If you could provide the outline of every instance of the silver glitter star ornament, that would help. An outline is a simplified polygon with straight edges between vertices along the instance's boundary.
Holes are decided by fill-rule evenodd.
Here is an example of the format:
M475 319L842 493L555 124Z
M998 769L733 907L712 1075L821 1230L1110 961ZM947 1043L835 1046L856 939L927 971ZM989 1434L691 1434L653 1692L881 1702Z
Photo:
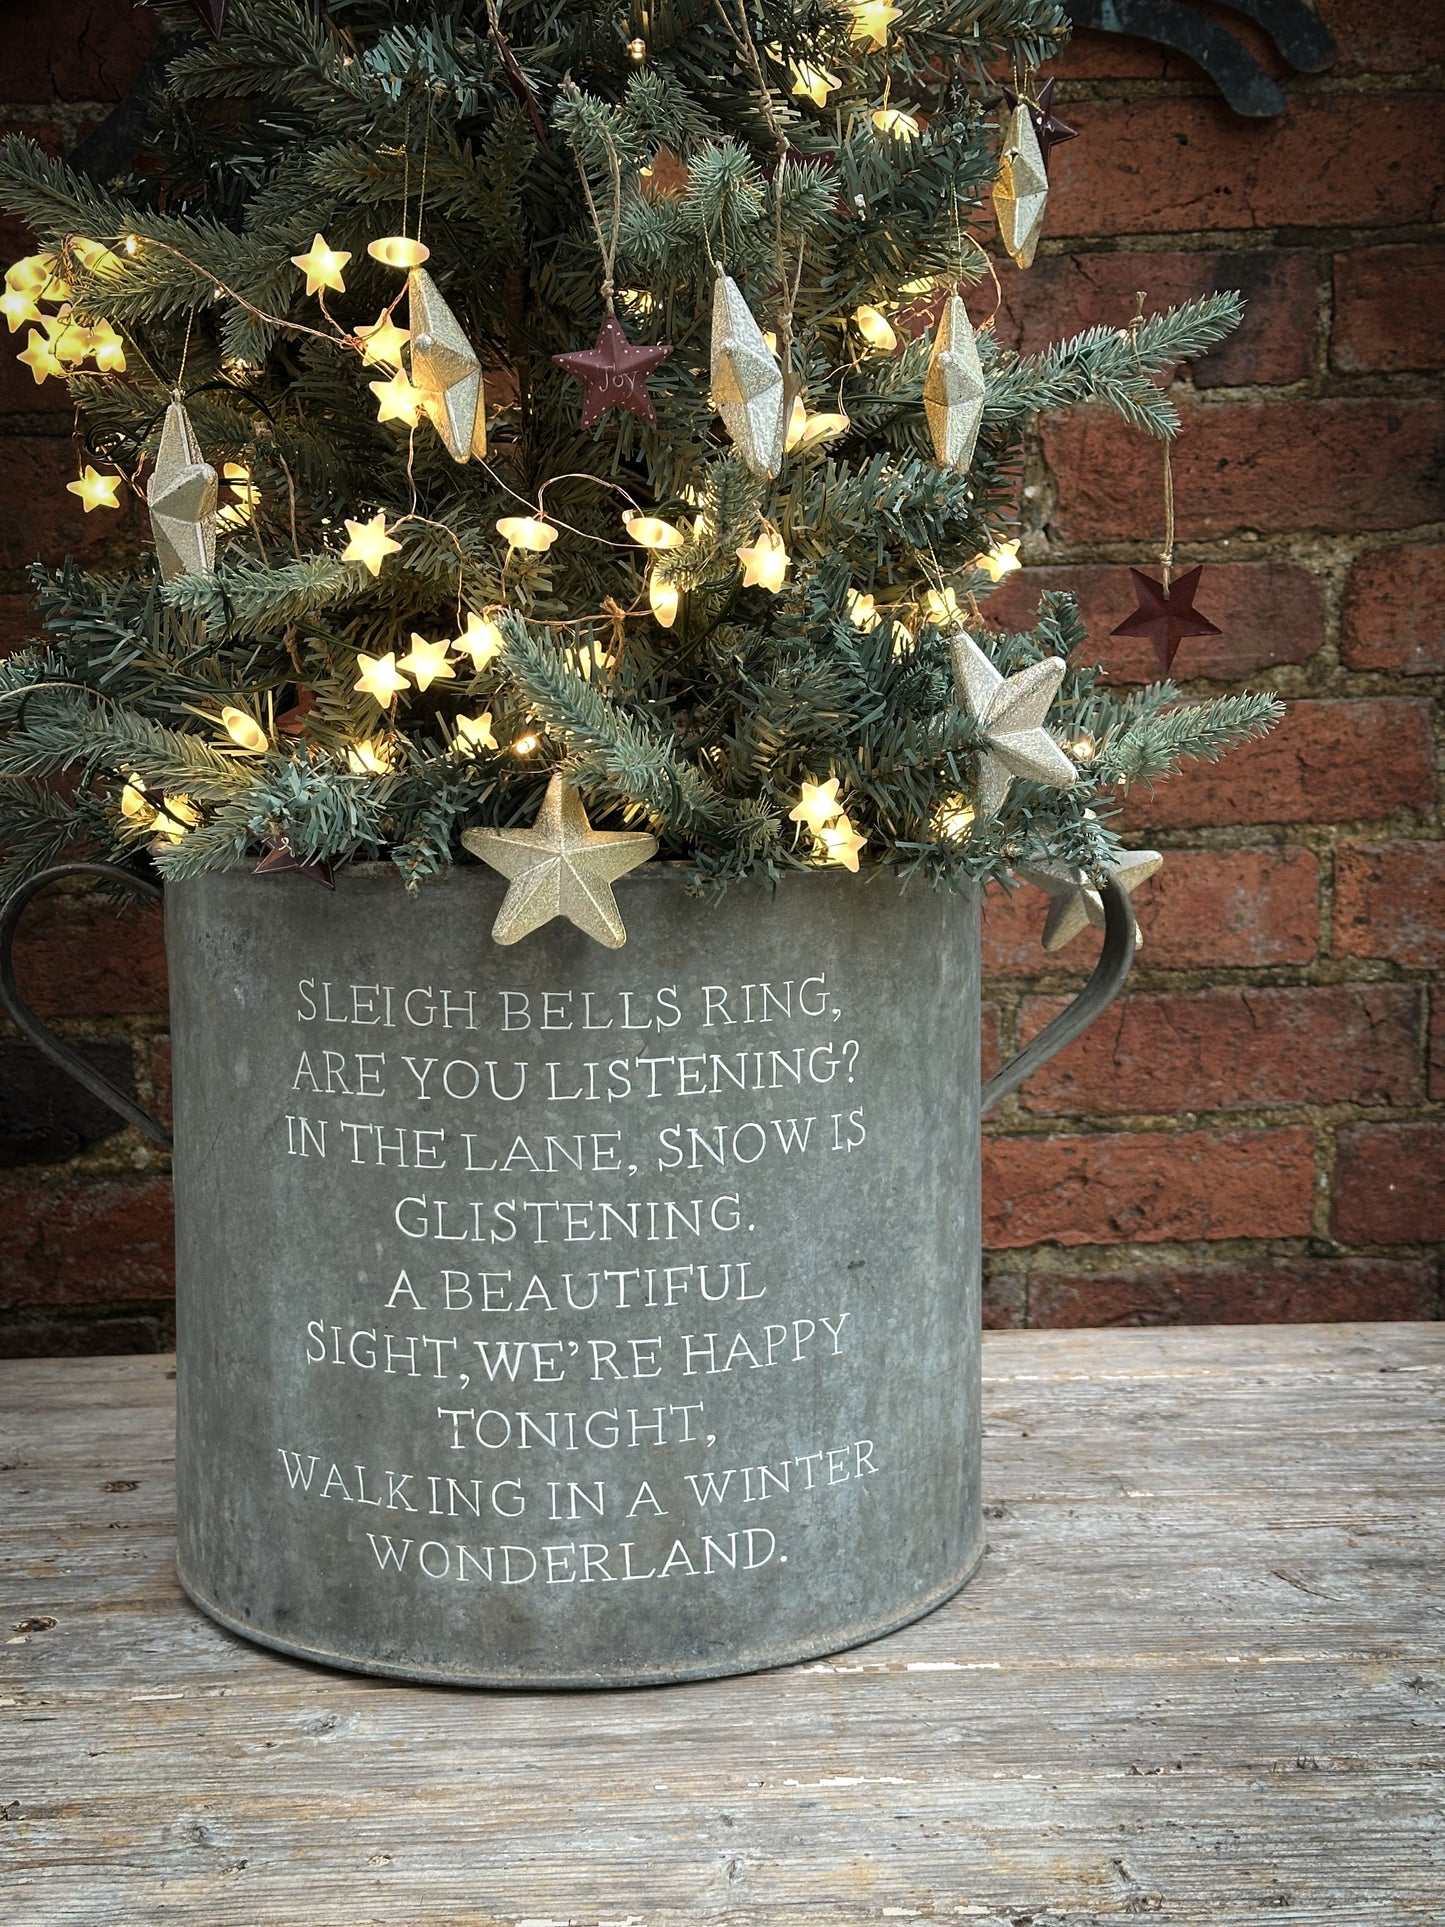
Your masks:
M713 298L710 374L712 402L746 465L754 475L766 480L775 477L781 468L785 441L784 377L776 355L770 348L742 293L730 276L719 268Z
M937 461L945 467L964 472L972 459L983 412L985 384L974 333L963 300L955 294L946 302L939 321L922 390L923 402Z
M1032 263L1043 224L1049 184L1033 120L1026 103L1020 101L1007 121L1004 148L993 191L995 213L1005 247L1020 269L1027 269Z
M620 948L627 938L610 885L654 855L659 845L652 835L640 832L598 832L591 829L580 797L559 773L552 777L536 820L529 829L508 831L479 828L464 831L461 840L467 849L511 881L491 934L498 944L512 944L561 915L605 947Z
M453 459L459 463L485 455L487 446L485 406L480 360L426 269L416 268L408 274L410 381L421 393L423 407Z
M977 722L988 746L979 757L978 790L973 802L980 822L993 818L1003 804L1013 778L1026 778L1061 790L1071 787L1077 778L1077 768L1042 725L1065 672L1065 660L1052 656L1005 679L967 633L959 627L948 635L958 701Z
M153 471L147 483L146 494L156 552L163 581L168 582L185 573L212 573L214 566L217 521L218 478L216 469L205 460L184 406L178 399L167 408Z
M1019 868L1016 874L1048 895L1050 904L1042 938L1043 949L1052 952L1061 949L1091 925L1102 930L1106 926L1102 896L1085 871L1058 863ZM1118 861L1108 868L1129 895L1163 866L1163 855L1153 851L1120 851ZM1143 938L1136 932L1136 948L1142 946Z

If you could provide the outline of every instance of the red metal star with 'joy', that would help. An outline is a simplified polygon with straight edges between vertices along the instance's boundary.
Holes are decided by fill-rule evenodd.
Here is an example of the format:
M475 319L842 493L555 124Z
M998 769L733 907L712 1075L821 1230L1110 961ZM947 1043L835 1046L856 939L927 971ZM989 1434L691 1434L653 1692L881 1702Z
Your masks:
M656 422L654 407L646 385L647 376L671 353L671 345L638 346L631 343L613 313L605 317L594 349L553 355L556 363L585 384L586 394L579 426L589 429L611 409L621 407L644 421Z
M1174 579L1168 588L1140 570L1129 569L1138 602L1137 610L1113 629L1113 635L1145 636L1150 640L1162 671L1170 670L1181 639L1191 636L1217 635L1222 631L1192 606L1202 573L1202 564Z

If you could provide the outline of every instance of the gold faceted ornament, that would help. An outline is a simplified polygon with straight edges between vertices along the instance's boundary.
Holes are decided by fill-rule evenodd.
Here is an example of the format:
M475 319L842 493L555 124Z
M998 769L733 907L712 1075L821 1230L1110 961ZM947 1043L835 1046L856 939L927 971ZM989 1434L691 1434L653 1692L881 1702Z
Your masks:
M177 399L167 409L154 467L146 488L153 537L163 582L187 573L211 573L214 568L218 505L218 478L216 469L205 461L184 405Z
M1021 100L1009 116L1003 153L993 191L995 212L1004 245L1018 267L1026 270L1032 263L1043 224L1048 188L1047 176L1032 116L1026 103Z
M945 304L937 327L922 390L924 407L937 461L944 467L965 472L972 460L984 408L985 383L974 332L962 299L954 294Z
M415 268L408 274L410 380L421 399L421 404L453 459L459 463L485 456L487 446L485 404L480 361L448 305L425 268Z
M710 375L713 404L750 472L762 479L774 479L781 467L785 444L786 422L783 372L740 289L730 276L719 267L713 301Z
M462 832L462 844L474 855L509 879L510 885L491 932L497 944L511 945L561 915L604 947L621 948L627 934L611 890L612 883L654 856L658 839L645 832L597 832L590 827L581 798L559 773L552 776L536 821L529 829L504 831L480 827Z

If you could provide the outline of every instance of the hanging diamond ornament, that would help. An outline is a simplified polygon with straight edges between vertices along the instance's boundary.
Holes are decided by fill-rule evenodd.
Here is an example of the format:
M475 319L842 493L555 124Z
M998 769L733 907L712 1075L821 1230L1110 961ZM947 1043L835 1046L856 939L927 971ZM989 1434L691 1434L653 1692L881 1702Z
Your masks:
M155 547L164 583L186 573L210 574L214 568L218 498L217 470L205 461L184 406L176 399L167 409L153 471L148 481L146 492Z
M410 380L422 397L422 405L453 459L461 464L487 453L485 402L479 359L430 275L421 267L408 273L410 355Z
M1033 120L1026 102L1019 102L1008 119L1005 143L993 192L994 207L1004 245L1018 266L1024 270L1032 264L1043 222L1048 190L1047 176Z
M983 412L985 385L975 337L963 300L955 294L946 303L939 321L922 390L924 406L937 461L945 467L964 472L972 460Z
M948 636L958 700L978 724L987 745L979 760L978 790L974 801L979 822L996 816L1015 776L1065 790L1074 784L1078 770L1043 725L1067 667L1061 657L1049 657L1005 680L968 633L959 627Z
M782 463L786 428L783 375L776 355L769 347L743 295L732 278L719 268L714 293L710 374L713 404L750 472L765 480L777 476Z

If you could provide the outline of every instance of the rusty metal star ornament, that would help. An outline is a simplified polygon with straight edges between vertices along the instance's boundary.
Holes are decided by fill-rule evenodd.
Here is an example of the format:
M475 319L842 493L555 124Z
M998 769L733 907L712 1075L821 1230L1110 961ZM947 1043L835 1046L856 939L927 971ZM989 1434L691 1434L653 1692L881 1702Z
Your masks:
M1199 586L1203 565L1198 565L1166 585L1135 568L1129 569L1139 607L1111 631L1113 635L1144 636L1149 638L1162 671L1169 672L1183 638L1221 634L1221 630L1194 608L1193 602Z
M622 408L641 420L655 424L656 416L646 379L671 353L671 345L638 346L632 343L611 311L604 317L594 349L555 354L551 359L584 384L586 392L580 422L583 431L592 427L612 408Z
M453 459L460 464L485 455L487 446L485 405L480 361L434 281L423 267L408 273L410 360L409 376L413 386L421 392L422 406Z
M1043 949L1055 953L1091 926L1103 930L1106 919L1101 893L1085 871L1059 863L1017 868L1016 875L1047 894L1050 904L1042 938ZM1121 851L1117 860L1107 868L1129 895L1163 866L1164 857L1154 850ZM1136 949L1144 942L1136 928Z
M1005 85L1002 89L1003 97L1012 111L1022 104L1028 108L1033 124L1044 169L1047 174L1052 148L1077 137L1079 131L1052 112L1052 98L1056 80L1052 76L1042 87L1034 101Z
M206 462L183 404L177 399L167 408L153 471L145 491L162 580L168 583L184 573L212 573L214 566L217 522L218 480L216 468Z
M938 464L957 471L966 471L972 459L984 408L985 382L974 333L963 300L955 294L943 305L922 390L923 403Z
M560 915L606 948L620 948L626 941L626 931L610 885L656 854L658 839L645 832L597 832L590 827L581 798L560 773L552 776L537 818L531 828L511 831L477 828L462 832L463 847L509 879L510 886L493 926L492 937L498 944L512 945Z
M750 472L762 479L774 479L781 468L785 444L786 416L783 372L737 284L719 267L713 300L710 373L712 402Z
M1034 122L1026 103L1021 103L1012 110L1006 128L1003 152L993 190L994 209L1004 245L1018 267L1026 270L1032 263L1043 224L1048 190L1048 180Z
M1073 786L1078 770L1043 725L1067 667L1061 657L1050 657L1005 679L965 630L956 627L948 637L958 700L978 724L987 744L979 759L978 785L974 805L979 822L991 820L1002 806L1014 778L1026 778L1061 790Z
M306 860L297 856L286 839L267 838L268 853L256 867L252 874L258 876L294 872L325 889L334 890L334 865L327 859Z

